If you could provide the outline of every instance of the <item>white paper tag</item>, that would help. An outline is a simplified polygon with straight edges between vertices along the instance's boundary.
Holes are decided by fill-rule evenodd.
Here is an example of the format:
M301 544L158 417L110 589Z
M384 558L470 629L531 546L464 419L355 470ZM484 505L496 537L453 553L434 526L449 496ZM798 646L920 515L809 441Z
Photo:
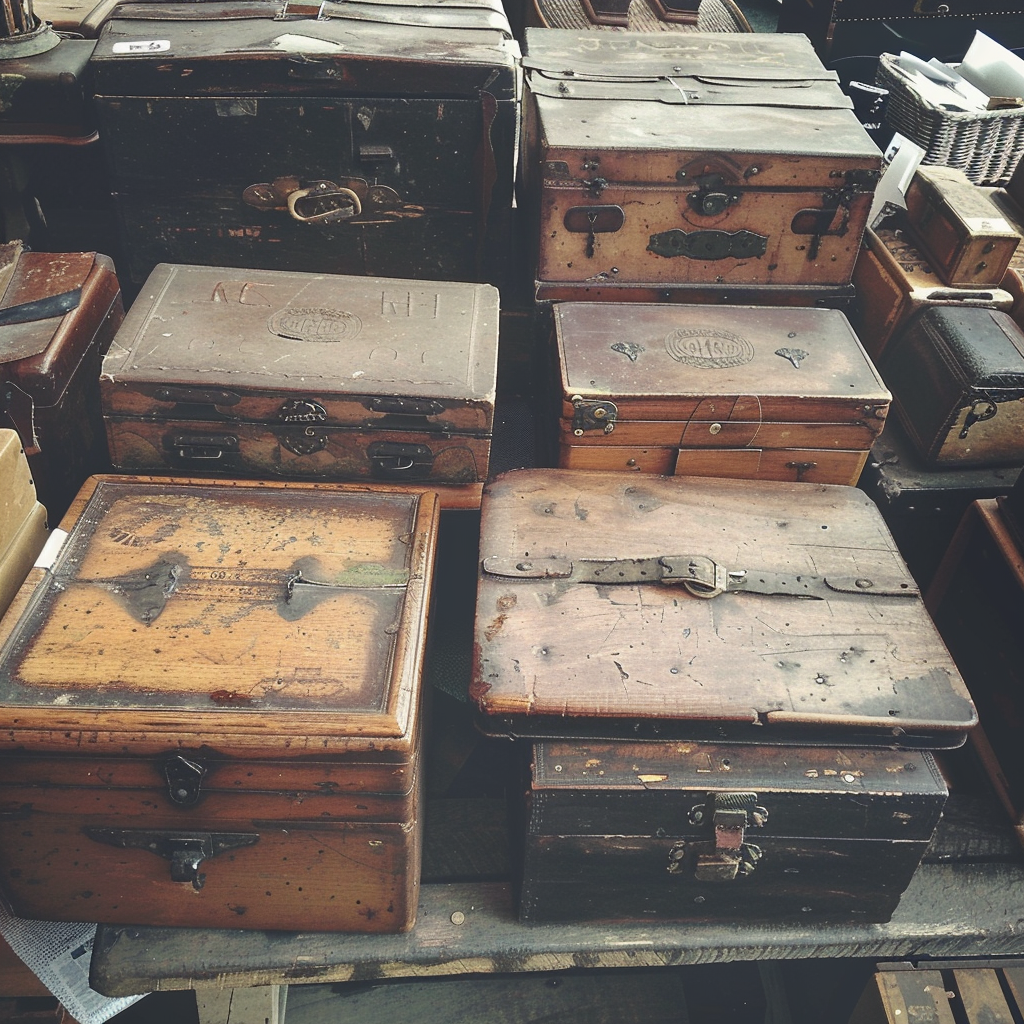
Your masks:
M982 233L988 232L1001 233L1012 233L1013 230L1007 221L1001 218L966 218L965 223L970 230Z
M68 536L67 532L56 527L51 533L37 557L33 567L49 570L52 566L64 543Z
M117 42L112 45L112 53L117 55L126 54L143 54L165 52L170 51L170 40L141 40L139 41Z

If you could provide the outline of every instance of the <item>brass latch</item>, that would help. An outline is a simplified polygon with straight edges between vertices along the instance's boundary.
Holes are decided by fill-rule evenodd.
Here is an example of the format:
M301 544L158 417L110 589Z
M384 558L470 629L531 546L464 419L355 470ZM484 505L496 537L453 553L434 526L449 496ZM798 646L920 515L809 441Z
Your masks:
M699 881L729 881L752 873L763 855L761 848L746 841L746 829L764 827L768 818L768 811L757 803L758 798L756 793L711 793L706 804L694 805L688 818L692 825L702 825L710 815L713 832L713 841L676 842L669 850L668 873L682 874L691 863L694 878Z
M259 841L259 835L248 833L216 833L88 828L84 831L93 840L117 847L144 850L170 860L170 876L173 881L190 883L197 892L204 887L206 876L198 870L203 862L223 852L253 845Z
M404 202L397 191L387 186L372 184L361 178L345 177L336 181L318 180L303 181L296 177L278 177L271 182L253 184L244 189L241 200L259 210L279 210L287 212L293 219L303 223L331 225L344 222L376 223L423 216L424 207Z

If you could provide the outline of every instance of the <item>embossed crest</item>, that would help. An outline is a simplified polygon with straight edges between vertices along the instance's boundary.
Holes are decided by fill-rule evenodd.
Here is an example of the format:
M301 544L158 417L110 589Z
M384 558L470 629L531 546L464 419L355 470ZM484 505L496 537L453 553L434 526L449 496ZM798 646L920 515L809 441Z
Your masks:
M357 315L344 311L322 307L285 307L272 315L268 321L268 328L274 334L285 339L323 343L331 343L355 337L361 329L362 323Z
M753 346L748 340L734 333L718 329L700 328L679 328L668 335L665 340L666 350L674 360L703 369L714 369L734 367L748 363L754 356Z

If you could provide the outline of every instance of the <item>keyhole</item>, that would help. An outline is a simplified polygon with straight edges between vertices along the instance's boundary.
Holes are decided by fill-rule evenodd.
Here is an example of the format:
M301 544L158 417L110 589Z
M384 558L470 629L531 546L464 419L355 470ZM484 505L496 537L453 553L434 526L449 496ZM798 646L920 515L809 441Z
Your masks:
M596 211L591 211L587 213L587 220L590 226L587 238L585 254L587 258L592 258L595 253L595 227L597 219L597 215Z

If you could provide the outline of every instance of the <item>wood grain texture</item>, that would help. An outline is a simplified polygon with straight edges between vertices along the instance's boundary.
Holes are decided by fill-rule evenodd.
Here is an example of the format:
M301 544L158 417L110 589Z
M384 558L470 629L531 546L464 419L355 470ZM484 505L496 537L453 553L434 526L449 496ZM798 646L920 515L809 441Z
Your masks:
M100 478L81 497L82 519L50 572L29 581L19 596L34 614L8 617L2 628L15 635L3 652L9 741L72 748L81 742L81 731L114 732L133 752L158 752L177 742L246 749L256 742L265 752L317 747L322 751L366 748L370 736L384 749L409 750L416 730L426 613L436 531L436 499L430 494L395 498L371 493L300 489L194 482L190 485ZM149 576L178 565L173 585L164 586L166 611L140 609L133 596ZM296 600L287 581L301 579Z
M594 586L556 580L509 579L483 574L478 589L473 695L490 731L546 735L627 735L636 723L657 721L661 738L709 738L699 731L712 727L746 739L847 744L872 732L878 742L913 743L917 732L941 747L944 732L955 746L976 718L962 682L919 598L872 597L859 593L818 601L793 600L781 595L727 594L701 601L674 587L658 585ZM680 554L705 554L728 568L858 577L904 577L904 566L874 504L858 490L824 485L760 483L755 493L747 481L536 470L508 473L487 486L481 531L481 556L541 563L546 557L624 559Z
M106 995L121 995L142 991L287 983L295 984L380 978L565 969L574 966L662 966L668 964L840 957L947 957L1021 953L1020 929L1024 923L1024 867L1020 864L925 864L916 873L890 923L813 927L791 919L767 925L703 924L612 925L600 928L550 924L526 927L517 923L511 888L501 883L424 886L416 931L402 937L347 937L143 928L101 928L93 961L91 985ZM456 912L465 916L460 925L451 920Z

